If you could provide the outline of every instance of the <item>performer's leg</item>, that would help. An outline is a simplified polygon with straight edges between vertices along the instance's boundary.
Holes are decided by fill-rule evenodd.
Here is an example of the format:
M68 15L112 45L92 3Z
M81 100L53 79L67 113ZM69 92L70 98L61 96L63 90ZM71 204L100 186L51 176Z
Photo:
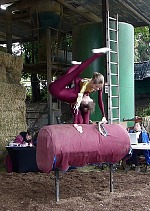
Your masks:
M49 91L52 95L56 97L60 100L65 101L69 103L73 102L76 100L74 99L75 100L70 100L70 96L74 91L74 89L66 88L66 86L69 86L74 79L73 79L69 76L70 77L65 77L73 71L75 71L75 70L79 65L78 63L77 65L73 65L72 67L67 69L66 73L64 75L57 79L53 82L49 84ZM78 97L76 93L74 98ZM67 97L68 99L68 100L66 99Z
M92 62L103 55L102 53L98 53L93 55L92 56L79 65L74 65L73 67L69 68L70 69L66 72L68 73L64 75L55 81L50 84L49 87L49 91L51 94L56 96L56 97L60 95L61 94L60 92L65 89L66 86L70 83L71 83L71 81L79 76Z
M70 73L76 69L79 65L80 64L76 64L76 65L71 66L73 67L68 68L65 74L66 75Z
M100 57L109 50L107 48L105 52L103 52L103 51L99 53L99 51L97 54L97 52L89 58L83 62L79 65L75 65L68 70L67 73L55 81L50 84L49 87L49 92L56 97L61 100L63 100L67 102L71 102L75 100L77 96L75 89L66 89L66 86L72 82L72 80L78 77L93 61ZM71 95L72 95L72 99L70 100Z

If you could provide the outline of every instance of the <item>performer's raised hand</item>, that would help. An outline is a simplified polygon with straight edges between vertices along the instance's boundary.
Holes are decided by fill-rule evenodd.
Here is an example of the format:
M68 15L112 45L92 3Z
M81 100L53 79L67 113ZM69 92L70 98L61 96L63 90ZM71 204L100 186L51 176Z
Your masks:
M103 117L101 121L103 123L107 123L108 121L107 122L106 117Z

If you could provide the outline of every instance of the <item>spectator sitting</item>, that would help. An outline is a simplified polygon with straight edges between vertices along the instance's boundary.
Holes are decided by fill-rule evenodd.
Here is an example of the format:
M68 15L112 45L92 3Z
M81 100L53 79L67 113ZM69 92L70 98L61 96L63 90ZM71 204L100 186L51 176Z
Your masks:
M18 136L17 135L13 142L19 144L19 145L22 144L27 143L28 145L32 144L32 136L28 133L30 132L20 132ZM7 154L5 159L5 163L7 170L8 173L11 173L12 171L12 162L9 154Z
M130 163L135 164L135 171L139 172L140 170L139 162L138 157L139 156L144 155L146 163L148 164L146 165L150 165L150 151L148 150L141 150L133 149L132 157L128 160L126 162L127 165L126 168L129 169ZM134 125L134 127L132 131L129 131L135 133L139 133L138 143L149 143L149 135L145 129L143 128L142 127L139 122L136 122Z
M16 137L14 141L14 143L25 144L23 143L28 143L28 145L32 144L32 137L28 131L26 132L19 132L21 133L17 136Z

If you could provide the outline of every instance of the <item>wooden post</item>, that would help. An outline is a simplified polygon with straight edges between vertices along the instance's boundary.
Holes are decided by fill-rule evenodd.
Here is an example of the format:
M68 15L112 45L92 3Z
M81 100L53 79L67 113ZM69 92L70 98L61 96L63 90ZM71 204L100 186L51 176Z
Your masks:
M52 97L48 90L49 85L52 81L52 74L51 72L52 68L51 53L51 30L48 28L46 31L46 39L47 47L46 45L47 49L47 95L48 111L48 124L52 124Z
M106 36L107 28L106 30L107 24L106 25L107 17L107 13L109 10L109 0L102 0L102 22L103 28L102 26L103 32L103 46L106 47L107 43ZM106 66L107 68L107 63Z
M6 37L7 49L7 53L13 54L12 53L12 20L11 11L7 11L6 14L5 18L6 22Z
M108 29L106 28L107 26L107 13L109 10L109 0L102 0L102 25L103 41L103 47L107 47L107 43L106 36L107 38L106 34ZM108 56L104 55L104 68L105 70L104 75L105 81L107 84L107 71L108 73L107 66L107 57ZM108 116L108 104L107 102L105 105L105 111L107 118ZM106 94L107 96L108 98L108 94ZM106 97L107 101L108 102L108 100Z
M34 35L34 26L33 28L34 24L33 26L33 20L31 20L32 30L32 64L36 63L35 62L35 54L34 50L35 48Z

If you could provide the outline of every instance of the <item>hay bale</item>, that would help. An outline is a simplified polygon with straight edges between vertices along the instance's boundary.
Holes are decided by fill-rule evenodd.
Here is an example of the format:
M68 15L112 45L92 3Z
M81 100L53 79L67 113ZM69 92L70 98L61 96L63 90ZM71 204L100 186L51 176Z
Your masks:
M0 81L6 82L6 69L4 65L5 64L0 64Z
M10 54L2 52L0 52L0 70L3 74L0 77L0 81L10 83L20 83L21 79L21 74L23 67L23 58L20 56L14 56ZM3 75L4 76L6 77L4 81L3 79Z
M5 122L9 125L11 121L11 125L13 121L19 122L22 121L24 122L26 119L26 104L25 106L26 91L25 87L24 87L20 84L16 85L14 84L0 83L0 112L1 110L0 116L2 120L3 118L3 124L5 124ZM11 116L11 118L8 117ZM20 118L21 116L21 120Z
M0 72L1 70L0 79L0 150L5 148L7 144L7 142L15 138L21 131L25 131L27 130L26 117L26 106L25 102L26 96L26 88L20 84L21 78L21 74L23 66L23 59L20 57L13 56L9 54L3 53L5 52L0 52Z

